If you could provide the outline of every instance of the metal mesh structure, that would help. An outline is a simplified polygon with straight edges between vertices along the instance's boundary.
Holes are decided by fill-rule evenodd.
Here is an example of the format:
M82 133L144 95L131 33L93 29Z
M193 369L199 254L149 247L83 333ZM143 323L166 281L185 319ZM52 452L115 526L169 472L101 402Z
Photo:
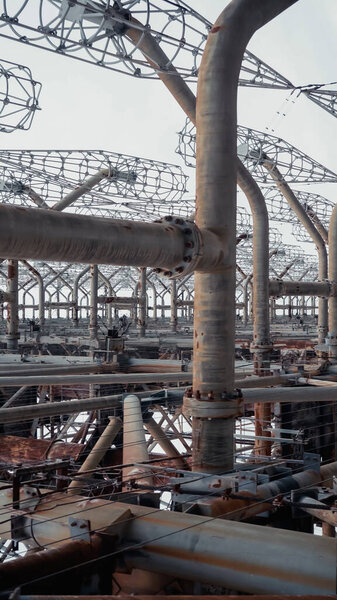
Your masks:
M287 142L277 137L249 128L238 126L238 155L243 162L251 172L256 180L261 183L267 183L274 180L263 166L264 161L274 165L279 169L285 181L292 183L320 183L337 181L337 174L333 172ZM195 128L188 118L184 127L179 134L179 143L176 152L183 157L184 161L187 166L195 167Z
M314 90L304 92L307 97L308 98L322 108L332 115L332 116L337 117L337 90L312 89Z
M315 214L325 227L329 226L330 217L334 206L334 203L320 195L302 191L296 190L294 192L297 198L308 214ZM298 223L298 219L294 212L290 208L286 200L277 188L263 188L263 192L269 212L270 218L276 221L291 223Z
M195 81L205 43L212 24L182 0L171 1L167 0L110 0L106 2L96 0L1 0L0 35L76 58L103 67L139 77L154 78L158 71L170 72L173 65L185 79ZM240 84L257 87L286 88L293 87L289 81L251 53L246 51L241 71ZM144 35L151 33L168 58L167 62L151 69L139 48ZM141 33L139 43L135 45L127 36L131 26Z
M0 196L2 202L18 202L30 207L36 200L36 194L49 208L71 191L90 177L102 171L107 174L91 189L86 191L72 206L85 214L86 209L111 210L110 216L119 217L136 214L155 213L156 207L179 202L186 189L187 178L183 173L180 167L155 161L98 150L68 151L59 150L27 151L11 150L13 151L0 151Z
M5 133L10 133L16 130L28 130L31 126L34 117L37 110L39 110L39 98L41 90L41 84L33 79L32 74L29 68L24 66L1 59L0 62L0 132Z

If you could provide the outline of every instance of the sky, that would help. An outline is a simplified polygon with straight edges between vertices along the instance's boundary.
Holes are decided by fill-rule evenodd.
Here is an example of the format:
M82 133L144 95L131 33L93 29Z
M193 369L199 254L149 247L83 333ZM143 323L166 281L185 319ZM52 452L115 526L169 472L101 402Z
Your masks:
M2 149L100 149L180 164L190 177L188 184L189 196L193 195L195 171L186 167L175 152L178 142L177 132L182 129L186 117L160 81L136 79L62 56L5 39L0 34L0 57L29 66L35 79L41 82L43 86L40 98L41 111L37 113L30 130L3 134L0 143ZM337 17L336 0L301 0L254 35L247 48L297 85L337 81L336 60L337 43L336 39ZM240 88L239 97L239 123L263 131L268 131L287 140L332 170L337 172L336 159L337 120L304 97L300 97L292 104L289 92ZM213 22L228 2L217 0L191 0L189 5ZM335 184L316 185L301 188L321 194L334 201L336 195ZM33 4L38 0L29 0ZM282 118L279 113L285 112Z

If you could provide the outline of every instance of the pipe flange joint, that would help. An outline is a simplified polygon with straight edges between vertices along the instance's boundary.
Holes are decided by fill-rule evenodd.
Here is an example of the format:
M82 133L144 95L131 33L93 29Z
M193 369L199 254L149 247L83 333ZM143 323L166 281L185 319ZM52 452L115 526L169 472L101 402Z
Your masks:
M191 417L209 419L223 418L222 419L237 417L243 415L243 397L240 389L238 389L229 394L226 393L214 395L213 391L201 395L198 390L194 393L191 388L186 391L183 400L183 412L186 416Z
M325 341L326 345L331 346L337 346L337 334L328 332L327 337L326 336Z
M337 297L337 281L332 280L334 281L329 281L330 287L330 297Z
M273 349L273 345L272 343L260 344L252 342L250 346L250 351L253 352L259 352L257 351L265 352L272 351Z
M164 217L155 221L155 223L162 223L167 225L169 223L182 231L184 242L184 254L181 262L172 270L167 270L159 268L154 269L155 272L162 276L167 277L170 279L178 279L187 275L188 275L194 271L200 255L201 243L201 236L200 231L194 222L170 215Z
M278 298L282 297L282 288L283 280L280 278L274 278L270 280L271 282L271 284L278 284L278 289L275 294L270 295L271 298Z

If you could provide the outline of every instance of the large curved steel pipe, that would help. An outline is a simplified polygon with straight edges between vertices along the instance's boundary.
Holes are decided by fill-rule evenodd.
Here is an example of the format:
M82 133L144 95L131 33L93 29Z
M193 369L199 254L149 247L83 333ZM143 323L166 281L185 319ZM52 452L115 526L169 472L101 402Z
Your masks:
M325 281L328 276L328 262L326 245L324 240L305 210L289 186L284 180L282 175L275 164L266 156L263 160L263 165L274 181L291 208L295 213L299 220L310 236L317 248L318 253L319 275L320 281ZM323 344L328 332L328 301L324 298L319 298L318 325L318 343Z
M329 278L330 282L337 282L337 204L336 204L331 214L329 228ZM329 324L330 342L337 341L337 297L331 297L329 300ZM329 354L332 359L337 359L337 343L329 345Z
M197 405L199 399L209 401L224 400L224 418L214 419L193 417L193 467L198 470L215 471L233 468L233 420L238 411L238 401L234 402L231 412L227 403L234 397L235 298L236 198L237 176L244 178L245 168L238 169L237 150L237 90L240 68L245 48L254 32L297 0L275 0L272 4L267 0L234 0L224 10L211 30L202 59L198 82L198 97L196 117L196 146L197 200L196 223L198 227L216 232L219 237L227 240L228 253L225 268L205 274L195 273L195 318L193 384L193 394ZM262 281L265 285L265 302L268 297L268 284L263 273ZM265 319L269 321L268 301ZM268 257L268 246L264 252Z
M268 214L264 197L259 187L249 172L239 160L238 163L238 184L246 196L249 202L252 214L253 222L253 312L254 316L253 331L253 340L252 349L254 353L255 372L260 375L268 374L270 359L270 352L272 348L270 336L269 305L269 295L268 291L269 281L269 221Z
M233 379L234 331L234 279L233 258L235 261L235 194L236 178L238 174L238 183L253 191L250 201L254 207L255 227L254 239L256 255L262 256L262 262L257 262L256 292L254 298L259 314L256 326L257 338L265 339L266 329L269 325L268 286L268 268L265 272L265 265L268 260L268 220L265 229L266 213L263 209L263 198L257 196L258 192L250 175L242 164L236 174L236 98L238 78L244 48L255 31L298 0L276 0L272 3L260 0L253 3L248 0L234 0L226 8L212 29L204 53L199 77L198 96L198 116L196 120L196 101L190 89L177 73L171 75L159 70L157 74L195 125L197 121L197 177L198 183L197 204L197 223L223 236L229 233L228 244L231 253L225 270L211 275L196 275L195 313L196 333L194 350L195 362L195 378L193 387L196 394L215 395L232 393ZM131 19L131 25L126 34L139 48L152 66L163 67L168 63L168 59L151 35L137 29L138 21ZM223 441L231 436L232 422L230 418L218 428L224 454L218 453L217 443L213 438L214 450L210 459L219 465L229 451ZM198 432L194 440L195 452L199 455L207 452L209 441L201 442L205 432L196 428ZM261 244L257 240L257 229L263 236ZM206 320L208 325L206 334L202 330ZM208 429L216 426L205 422L204 426ZM226 307L226 315L221 312L219 306ZM210 182L212 191L208 198L208 186ZM205 463L195 468L208 468ZM220 354L219 348L227 349ZM203 164L204 157L208 162ZM204 449L199 448L200 443Z

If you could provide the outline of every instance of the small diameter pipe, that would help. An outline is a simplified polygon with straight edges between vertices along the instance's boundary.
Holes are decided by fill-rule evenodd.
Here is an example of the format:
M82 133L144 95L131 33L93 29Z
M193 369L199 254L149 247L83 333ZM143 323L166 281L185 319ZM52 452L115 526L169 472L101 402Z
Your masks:
M98 267L95 263L90 266L90 302L89 325L89 330L90 340L97 341L98 337L98 319L97 321L98 311L97 299L98 293Z
M140 271L139 284L139 296L140 300L139 327L139 337L145 337L146 333L146 320L147 314L146 297L147 299L146 293L146 289L147 275L146 268L141 267Z
M177 282L175 279L171 281L170 288L170 326L171 332L176 333L177 331Z
M82 494L83 485L83 481L80 481L87 477L87 472L95 469L110 448L115 438L122 427L122 420L117 417L109 417L109 422L94 446L76 474L76 478L72 481L68 487L68 492L76 494Z
M150 373L122 373L87 375L41 375L1 377L0 380L2 386L14 387L24 385L61 385L84 384L112 384L153 383L164 382L169 383L190 382L192 378L192 372L167 373L163 372L154 372Z
M73 191L69 192L66 196L53 205L52 209L56 211L61 211L63 210L75 202L81 196L89 191L103 179L110 177L110 169L103 169L92 176L86 179L83 183L76 187Z

